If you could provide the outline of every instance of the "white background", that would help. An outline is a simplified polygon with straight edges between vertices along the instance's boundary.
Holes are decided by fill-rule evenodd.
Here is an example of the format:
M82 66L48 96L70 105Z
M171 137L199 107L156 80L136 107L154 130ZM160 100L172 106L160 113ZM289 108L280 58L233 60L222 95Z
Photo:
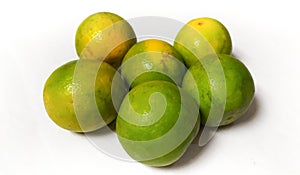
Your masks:
M299 10L295 1L288 0L282 1L264 1L254 0L250 1L222 0L193 1L187 0L174 2L174 1L153 0L149 1L113 0L102 1L98 0L74 0L70 1L54 0L49 1L33 0L20 1L12 0L0 2L0 110L0 174L6 175L17 174L86 174L184 174L228 174L232 175L245 174L287 174L291 175L300 173L300 127L299 104L300 74L299 63L300 39ZM116 13L126 19L144 16L160 16L172 18L185 23L191 19L206 16L218 19L228 28L233 40L233 53L245 63L253 75L256 86L256 98L246 118L231 126L219 130L216 136L205 148L199 148L195 143L178 162L172 166L165 168L153 168L134 162L128 162L115 159L108 156L97 149L82 135L72 133L64 130L55 125L48 117L44 109L42 95L43 86L46 80L53 70L64 63L77 58L74 46L74 38L76 30L81 21L91 14L100 11L108 11Z

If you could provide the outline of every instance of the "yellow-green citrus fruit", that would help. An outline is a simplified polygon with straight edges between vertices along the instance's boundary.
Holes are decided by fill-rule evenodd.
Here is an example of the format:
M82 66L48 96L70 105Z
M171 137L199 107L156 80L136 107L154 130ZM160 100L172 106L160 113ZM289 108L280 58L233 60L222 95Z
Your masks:
M232 48L232 43L230 35L228 31L224 25L216 19L210 18L204 17L206 18L197 18L190 21L179 31L174 42L174 46L180 53L183 57L187 67L190 67L200 59L210 54L231 54Z
M100 12L91 15L84 20L80 25L77 30L75 44L77 53L80 58L93 60L102 59L113 66L113 67L118 68L124 56L131 46L136 43L136 36L132 28L128 22L121 17L115 14L108 12Z
M138 85L145 82L155 80L162 80L176 83L177 84L181 84L184 75L186 70L182 56L168 43L164 41L155 39L149 39L137 43L131 48L125 56L122 63L121 69L122 73L132 88Z
M120 142L128 154L134 159L147 165L159 167L170 165L179 159L184 153L196 135L199 129L200 123L199 109L197 104L194 99L171 82L155 80L155 81L146 82L135 87L125 96L120 108L116 123L116 130Z
M50 118L59 126L65 129L75 132L90 132L98 129L113 121L117 116L116 108L119 106L113 104L111 92L112 83L116 83L114 87L118 88L115 95L118 99L117 100L121 101L127 91L120 75L112 66L104 62L99 66L99 62L90 60L76 60L67 63L56 69L47 80L44 87L43 95L45 108Z
M223 54L219 54L216 60L213 58L217 55L210 55L206 57L200 62L190 67L185 76L182 84L182 88L193 97L198 103L200 107L201 117L201 124L209 126L222 126L227 125L235 121L239 118L246 112L253 101L255 90L253 79L247 67L239 60L231 56ZM210 115L210 113L216 113L216 111L211 111L211 105L221 106L214 110L224 110L220 111L223 116ZM225 108L222 109L222 101L225 102ZM206 68L202 63L207 64ZM226 81L219 81L223 78ZM219 122L220 117L222 116L220 124ZM220 98L224 96L225 100ZM218 68L218 64L222 65ZM207 118L211 117L209 121ZM212 91L214 91L214 96L212 92Z

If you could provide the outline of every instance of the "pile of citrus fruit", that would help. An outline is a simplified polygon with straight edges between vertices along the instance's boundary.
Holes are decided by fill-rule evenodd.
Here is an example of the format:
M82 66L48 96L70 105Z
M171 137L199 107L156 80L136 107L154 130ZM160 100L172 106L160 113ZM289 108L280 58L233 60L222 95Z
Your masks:
M99 129L116 120L116 133L121 144L127 153L134 159L145 164L158 167L170 165L175 162L182 156L197 134L201 125L207 127L217 127L230 124L237 120L247 111L253 100L255 89L252 77L246 66L239 60L231 56L232 48L232 42L229 33L223 24L213 18L196 18L185 24L174 39L174 43L170 43L157 39L146 39L138 42L134 31L130 24L118 15L107 12L99 12L87 17L79 26L76 35L75 44L77 53L80 59L69 62L56 69L46 81L43 92L44 104L47 112L51 119L60 127L75 132L91 132Z

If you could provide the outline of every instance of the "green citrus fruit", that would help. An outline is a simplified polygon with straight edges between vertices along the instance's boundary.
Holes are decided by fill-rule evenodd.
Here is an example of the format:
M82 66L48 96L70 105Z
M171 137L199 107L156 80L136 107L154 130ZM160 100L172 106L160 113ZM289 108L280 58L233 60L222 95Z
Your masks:
M217 54L231 54L232 49L232 45L231 38L228 31L224 25L216 19L210 18L197 18L188 22L178 33L174 42L174 46L181 54L184 58L185 63L189 67L199 60L207 55L216 53Z
M131 86L132 87L145 82L155 80L163 80L173 82L177 84L181 84L184 74L186 70L183 60L181 56L171 45L164 41L155 39L148 39L150 40L145 40L138 43L133 46L124 57L121 68L122 73Z
M180 89L175 84L165 81L154 80L154 81L146 82L135 87L125 96L120 108L116 123L116 130L120 142L128 154L134 159L145 164L158 167L170 165L181 157L199 130L200 120L199 113L199 109L197 104L192 97Z
M185 76L181 87L193 97L194 97L200 106L200 110L202 118L201 123L210 126L227 125L235 121L245 113L249 107L254 97L255 88L252 76L245 65L237 59L229 55L219 54L215 60L216 55L211 55L206 57L200 62L190 67ZM212 105L219 106L219 108L213 109L221 111L212 111ZM219 125L220 115L212 115L217 112L221 112L221 122ZM222 107L224 101L225 109ZM211 120L207 120L209 116ZM223 96L226 99L222 99Z
M116 96L120 102L125 93L126 89L118 72L108 64L103 62L99 68L99 62L89 60L75 60L63 65L54 71L47 80L44 87L43 95L45 108L50 118L59 126L65 129L75 132L86 132L93 131L100 128L113 121L117 116L116 110L112 100L111 91L112 83L116 83L114 87L119 88L116 92L115 96Z
M96 60L97 59L102 59L116 68L120 65L122 60L124 56L131 46L136 43L136 37L134 32L132 28L128 22L121 17L115 14L107 12L100 12L92 15L86 18L80 25L77 30L75 44L77 53L80 58Z

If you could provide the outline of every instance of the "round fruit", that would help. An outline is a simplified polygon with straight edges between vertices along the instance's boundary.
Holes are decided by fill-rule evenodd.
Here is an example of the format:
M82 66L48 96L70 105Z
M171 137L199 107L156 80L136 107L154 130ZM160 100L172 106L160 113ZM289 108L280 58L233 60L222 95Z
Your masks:
M215 59L216 55L211 55L206 57L200 62L190 67L184 78L182 88L193 97L194 97L200 106L201 118L201 124L209 126L220 126L227 125L235 121L245 113L253 100L255 89L253 80L251 74L243 63L234 57L227 55L221 54ZM211 110L212 105L219 107L213 111ZM217 113L224 115L213 115ZM225 105L225 109L221 107ZM227 98L225 100L221 97Z
M118 68L124 56L131 46L136 43L136 36L132 28L128 22L119 16L115 14L107 12L100 12L92 15L86 18L80 25L77 30L75 44L77 53L80 58L96 60L97 59L102 59L116 68Z
M117 115L114 105L118 107L117 103L113 104L112 100L111 91L112 83L115 83L114 87L119 89L113 91L116 99L120 101L122 97L124 97L126 89L122 81L120 74L112 67L108 64L104 62L99 66L98 62L90 60L75 60L61 66L52 73L46 82L43 93L45 108L50 118L59 126L65 129L75 132L86 132L93 131L100 128L113 121Z
M116 123L116 130L120 142L128 154L134 159L147 165L160 167L169 165L173 163L181 157L198 132L200 123L199 110L198 106L194 99L180 89L175 84L165 81L160 81L156 80L141 84L132 89L125 97L120 108Z
M211 18L198 18L190 21L179 31L174 42L174 46L181 54L184 58L185 63L189 67L195 63L200 59L210 54L231 54L232 49L232 45L231 38L228 31L223 24L215 19Z
M181 56L171 45L164 41L155 39L148 39L150 40L145 40L138 43L133 46L124 57L121 68L122 73L128 82L132 87L145 82L155 80L163 80L176 83L177 84L181 84L184 74L186 70L183 60Z

